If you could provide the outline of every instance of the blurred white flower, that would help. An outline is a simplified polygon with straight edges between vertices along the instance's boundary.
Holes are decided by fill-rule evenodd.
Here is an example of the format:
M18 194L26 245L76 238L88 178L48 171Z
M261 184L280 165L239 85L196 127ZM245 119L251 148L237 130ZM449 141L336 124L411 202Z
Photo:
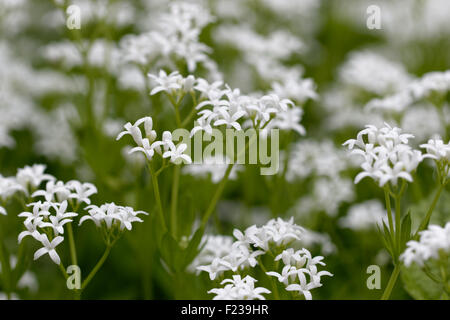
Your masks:
M412 263L416 263L420 266L423 266L429 259L439 259L440 252L448 254L450 251L450 221L443 227L436 225L430 225L428 229L420 232L420 240L416 241L412 240L407 243L407 247L404 253L400 257L406 266L410 266Z
M355 230L366 230L375 227L377 223L380 223L383 219L387 217L387 214L382 203L377 200L368 200L362 203L352 205L349 209L347 215L339 220L339 225L345 228L349 228Z

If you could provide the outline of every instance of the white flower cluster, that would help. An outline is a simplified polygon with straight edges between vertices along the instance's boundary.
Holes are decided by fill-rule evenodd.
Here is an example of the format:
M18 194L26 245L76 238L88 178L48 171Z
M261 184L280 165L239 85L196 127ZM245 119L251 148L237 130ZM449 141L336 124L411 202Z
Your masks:
M241 51L246 62L250 65L255 68L259 75L269 83L276 80L279 81L286 75L286 71L290 69L284 66L282 62L294 54L305 50L305 44L291 33L289 31L279 30L272 33L266 36L257 33L249 25L220 25L215 33L215 40L222 43L233 46Z
M196 272L200 272L197 267L211 264L216 257L220 259L226 256L232 250L232 246L234 241L231 236L215 235L203 235L200 246L202 249L190 265L189 264L188 270L193 273Z
M414 103L429 98L433 93L446 94L450 89L450 70L440 72L432 72L425 74L422 78L412 81L403 89L394 94L381 99L374 99L368 102L366 106L369 109L376 109L401 112Z
M125 229L132 230L132 223L137 222L142 222L144 221L137 216L140 214L148 215L148 213L141 211L134 211L134 209L130 207L119 206L114 203L106 203L99 207L95 205L91 205L84 208L88 211L89 215L84 215L80 220L80 225L84 222L90 220L94 222L97 227L101 228L105 228L107 230L111 230L115 228L122 232Z
M161 14L156 24L156 30L138 35L127 35L121 42L121 47L122 55L125 61L135 63L144 67L156 62L158 67L165 65L174 67L177 60L171 60L175 57L185 61L190 72L194 71L198 63L202 63L208 68L215 69L214 62L208 58L207 54L211 49L199 41L199 38L202 28L214 20L209 13L204 7L194 3L180 1L171 3L169 12Z
M19 234L18 239L19 244L25 236L31 236L44 246L35 252L34 258L35 260L47 253L55 264L60 264L60 258L56 251L56 247L64 241L64 225L73 222L73 218L79 215L75 212L68 211L69 202L74 211L83 203L91 204L90 197L98 191L92 183L84 183L74 180L65 183L61 181L55 181L55 178L44 173L45 166L40 165L36 165L32 167L26 167L18 171L17 180L32 190L38 187L42 182L47 180L46 188L35 191L31 196L34 197L43 197L46 201L38 201L27 205L32 208L32 212L23 212L19 214L19 217L25 218L24 223L26 230Z
M291 181L298 179L304 179L312 175L330 177L337 176L351 165L345 152L335 147L335 146L331 140L318 141L310 140L303 140L293 145L291 151L289 158L289 165L286 174L286 180Z
M280 79L276 81L272 82L272 92L279 96L285 97L291 99L297 103L304 104L308 99L316 100L318 99L318 95L316 91L316 85L314 81L310 78L302 78L302 73L297 69L293 68L286 72L284 76Z
M92 195L97 193L97 188L93 184L89 183L82 183L76 180L72 180L66 183L52 179L53 180L48 181L45 189L39 190L33 193L31 197L37 197L41 196L45 198L45 201L50 202L60 202L67 201L71 202L76 199L76 204L72 205L75 207L79 207L83 203L90 204L91 202L90 198Z
M19 217L25 218L24 224L26 229L26 231L21 232L18 237L18 243L22 242L23 238L30 235L44 246L34 253L34 261L45 254L48 254L54 263L59 265L61 263L59 255L56 251L56 247L64 241L64 225L73 221L71 218L78 216L78 214L74 212L67 212L68 203L65 199L62 203L44 201L40 201L30 204L33 208L32 212L23 212L19 214Z
M262 134L267 135L271 129L276 128L284 130L294 130L303 136L305 133L305 129L300 123L303 114L303 110L295 105L291 100L281 98L277 95L272 93L258 98L253 96L242 95L239 89L232 89L226 85L224 89L221 83L216 82L210 85L201 80L194 88L202 93L206 100L201 101L196 108L202 111L198 112L199 117L197 120L198 125L193 129L191 134L195 134L198 130L204 130L210 133L212 126L220 126L225 125L229 128L233 128L237 130L242 130L242 127L251 127L261 130Z
M379 183L379 187L383 187L388 181L393 185L397 185L398 179L402 179L412 182L411 172L415 170L424 157L420 151L414 150L408 143L408 139L415 137L410 134L402 133L402 129L395 127L393 128L387 124L382 128L378 128L372 125L367 125L366 128L359 132L356 139L350 139L343 144L352 150L351 154L361 156L363 159L361 167L364 170L356 176L355 183L366 177L370 177ZM367 141L364 140L365 135Z
M161 141L155 141L157 136L156 132L153 128L153 121L151 117L145 117L136 121L135 124L128 123L124 125L125 131L121 132L117 137L117 141L126 135L131 135L138 146L130 150L129 153L142 152L150 162L156 153L165 158L170 158L170 162L178 165L182 163L191 163L192 161L189 155L185 154L187 147L186 143L181 143L176 146L172 140L172 133L168 131L163 132ZM143 138L141 130L139 126L144 124L145 138Z
M52 176L45 173L46 166L41 164L36 164L32 166L26 166L23 168L18 170L16 176L10 177L4 177L0 174L0 204L4 204L8 200L17 193L21 192L23 195L28 196L36 190L40 186L42 182L47 181L52 181L56 179ZM6 215L6 210L0 205L0 214Z
M429 158L433 159L437 161L445 161L449 162L450 160L450 142L446 143L444 143L442 139L438 138L432 138L434 139L429 139L427 143L425 144L420 145L420 147L425 149L427 153L425 156Z
M345 202L350 202L355 198L354 185L350 179L335 175L337 176L325 177L319 177L314 180L314 184L312 188L312 194L308 194L300 198L294 207L295 212L299 218L309 216L313 212L323 212L332 217L336 216L338 214L338 210L341 204Z
M157 85L152 89L151 94L155 94L159 92L164 92L171 96L182 97L185 93L192 92L196 92L200 93L199 102L195 109L201 110L198 112L197 125L191 130L191 137L197 132L202 130L210 134L212 133L212 128L225 125L228 128L233 128L240 131L244 127L251 127L261 130L261 134L266 135L270 132L270 129L277 128L284 130L295 130L301 135L305 134L305 129L300 123L303 114L303 110L295 105L290 99L282 99L277 95L273 93L258 98L253 96L242 95L239 89L231 89L228 85L224 85L222 81L218 81L211 83L201 78L195 78L191 75L184 78L176 71L167 75L164 71L160 71L158 75L149 75Z
M252 277L248 275L242 279L240 275L235 275L230 279L226 279L221 282L222 285L226 284L224 288L215 288L207 292L213 294L217 294L212 300L265 300L265 297L261 294L270 294L271 291L263 287L255 287L255 283L257 280Z
M209 264L198 266L197 270L208 272L211 280L215 279L226 271L230 271L235 272L244 269L249 266L253 268L258 264L257 257L266 253L272 247L278 248L287 246L294 242L301 239L304 229L293 222L293 217L288 222L279 218L268 221L265 226L259 227L254 225L246 229L243 233L235 228L233 235L237 240L232 244L231 248L225 256L220 257L216 256Z
M378 54L367 51L359 51L351 54L349 58L343 66L341 67L339 75L341 79L345 84L359 88L371 93L382 95L392 93L404 88L409 82L411 77L408 74L402 65L391 61Z
M406 266L410 266L412 263L416 263L420 266L423 266L429 259L439 259L441 253L449 255L450 251L450 221L443 227L436 225L430 225L427 230L420 232L420 240L416 241L412 240L407 243L407 247L404 253L400 257Z
M383 205L380 201L376 200L367 200L365 202L353 205L349 209L347 215L339 220L339 225L345 228L349 228L353 230L366 230L375 227L377 223L381 222L387 215L386 211Z
M291 248L285 250L274 259L276 261L282 260L284 264L281 274L273 271L267 272L267 275L276 277L280 283L283 283L286 287L286 291L293 291L303 295L306 300L312 300L311 290L322 286L321 281L321 276L333 276L329 271L318 271L317 265L325 266L322 256L312 257L310 252L306 249L303 249L295 251Z

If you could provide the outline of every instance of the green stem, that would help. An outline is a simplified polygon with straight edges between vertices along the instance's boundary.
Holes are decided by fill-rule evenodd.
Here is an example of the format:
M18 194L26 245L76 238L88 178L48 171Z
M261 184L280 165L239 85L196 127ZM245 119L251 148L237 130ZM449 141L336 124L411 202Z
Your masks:
M404 180L402 183L401 189L398 194L397 193L394 199L395 199L395 223L396 241L398 249L398 252L400 255L401 245L401 199L403 195L405 189L406 183Z
M107 246L105 251L104 253L93 269L88 276L83 282L81 287L81 291L85 289L86 287L90 282L102 266L106 260L109 255L112 248L112 245L108 245L110 246Z
M177 239L177 214L178 192L179 187L180 171L180 166L176 166L174 170L172 189L171 210L172 236L173 234L174 239Z
M158 213L163 228L163 232L167 232L167 227L165 222L163 209L162 206L158 182L157 177L150 163L148 163L147 162L150 173L152 181L153 188L155 199L157 203Z
M58 265L61 272L63 276L66 280L68 279L68 275L64 266L61 262L59 265Z
M394 269L390 277L389 281L381 298L381 300L388 300L391 294L393 288L396 282L400 272L400 264L396 264Z
M385 195L385 199L388 216L388 220L390 233L390 237L393 244L394 244L393 237L392 239L392 235L394 232L394 228L392 215L391 202L390 204L389 186L385 186L384 191Z
M73 232L72 223L68 223L66 224L67 228L67 235L68 233L70 252L72 265L78 265L77 262L77 256L76 249Z

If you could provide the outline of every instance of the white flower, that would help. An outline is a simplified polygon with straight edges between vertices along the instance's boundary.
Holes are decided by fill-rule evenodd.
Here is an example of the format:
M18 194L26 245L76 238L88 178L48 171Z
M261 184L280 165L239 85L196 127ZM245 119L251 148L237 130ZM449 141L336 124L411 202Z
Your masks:
M50 222L45 222L41 223L40 228L49 227L53 229L56 236L57 235L64 234L64 225L73 221L70 219L60 219L54 216L49 216Z
M97 189L93 184L89 183L82 183L78 181L74 180L70 180L66 185L70 190L75 191L70 194L69 198L74 199L76 199L80 204L84 202L85 203L89 205L91 204L91 200L89 199L92 195L97 193Z
M141 211L134 211L131 207L127 207L119 206L113 203L107 203L99 207L94 205L91 205L85 208L88 211L89 215L84 215L80 220L79 225L88 220L92 220L97 227L105 226L108 230L114 227L118 227L119 231L123 231L126 227L127 231L132 229L132 223L137 222L144 222L136 215L141 214L149 215L148 213Z
M223 284L228 284L223 288L216 288L207 292L212 293L217 295L212 299L215 300L265 300L265 297L261 294L269 294L272 292L267 289L262 287L255 288L255 282L258 281L250 276L247 276L242 279L240 275L235 275L230 279L226 279L220 283Z
M394 92L404 88L409 82L411 78L402 65L391 61L378 54L367 51L363 51L361 52L355 52L351 54L349 59L341 68L339 75L342 81L348 85L359 88L378 95L382 95Z
M38 239L44 247L37 250L34 255L34 260L40 259L39 258L43 255L48 253L50 257L54 263L58 265L61 263L60 258L55 249L64 239L63 237L59 236L56 237L50 242L46 234L41 234Z
M155 94L163 91L170 95L174 94L176 90L182 89L183 82L183 78L177 70L173 72L168 75L164 70L160 70L158 76L152 74L148 74L149 77L154 80L158 84L151 90L150 95L154 95Z
M162 135L162 140L160 141L155 141L151 146L151 148L155 150L157 152L162 155L164 153L175 147L173 142L172 139L172 133L169 131L164 131Z
M46 186L46 190L39 190L33 193L31 197L36 197L43 196L47 202L56 200L59 201L63 201L69 199L69 197L71 193L70 191L62 181L57 181L56 183L52 180L51 180L47 182Z
M446 160L450 161L450 143L445 144L440 138L433 138L435 139L431 139L425 144L420 145L420 147L426 149L427 153L424 157L428 157L438 161L443 159Z
M215 258L222 258L228 254L232 250L233 238L228 236L216 235L204 235L201 242L200 246L202 249L188 268L188 270L192 272L196 271L198 266L206 265L210 265Z
M146 157L149 161L153 158L154 154L154 149L153 145L150 145L150 143L148 139L146 138L142 140L142 147L135 147L129 150L127 154L131 154L137 152L142 152Z
M48 202L41 203L43 202L40 201L26 205L29 206L33 206L33 212L22 212L17 216L26 218L25 223L31 222L35 219L39 218L40 217L47 217L51 214L49 210L52 205L52 203Z
M408 145L408 140L414 137L410 134L403 134L400 128L393 128L386 124L381 129L371 125L367 125L365 129L359 132L356 139L350 139L344 143L353 152L350 152L363 158L361 167L364 171L358 174L355 179L355 183L366 177L370 177L379 183L381 188L388 182L397 185L398 179L403 179L412 182L411 172L415 170L419 164L423 159L421 152L413 149ZM363 140L365 135L367 138L367 142Z
M6 178L1 175L0 176L0 200L1 200L5 201L18 192L22 192L26 193L26 189L20 184L17 182L15 178L11 177L6 177Z
M282 270L281 274L278 273L273 271L265 273L267 274L267 275L276 277L280 283L282 283L287 286L289 283L289 281L295 281L295 280L297 273L297 268L293 266L289 265L285 265Z
M151 117L145 117L136 121L134 125L129 122L124 125L125 131L123 131L118 135L116 140L120 140L124 136L128 134L132 136L134 140L137 145L142 147L143 141L142 133L139 127L144 122L144 128L146 135L147 139L151 142L156 138L156 132L152 129L153 125L153 121Z
M372 228L384 218L385 218L387 214L382 203L377 200L369 200L362 203L356 204L351 206L348 211L347 215L339 220L339 225L343 227L348 228L355 230L366 230Z
M21 243L23 239L27 236L31 236L37 240L39 240L40 233L38 229L38 228L42 226L42 217L38 217L31 220L25 220L24 224L27 230L21 232L18 237L18 243Z
M169 151L167 151L163 154L163 158L169 158L170 156L170 161L175 164L187 163L188 164L192 163L192 161L189 155L183 153L187 150L187 145L183 143L182 143L177 146L172 146Z
M0 207L0 214L7 215L7 213L5 209L1 206Z
M229 269L227 267L223 265L222 260L221 258L217 257L216 257L207 265L199 266L195 268L200 271L204 271L208 273L211 280L215 280L218 275Z
M28 187L35 188L39 187L43 181L56 180L53 176L44 173L47 166L39 164L36 164L32 166L26 166L23 168L18 170L16 177L18 183L22 185L26 190Z
M407 243L407 247L404 253L400 257L406 266L410 266L412 263L416 263L420 266L423 266L429 259L439 259L439 252L448 253L450 252L450 222L447 222L444 228L437 225L430 225L427 230L420 232L420 240L416 241L412 240Z
M305 299L310 300L312 299L311 290L322 286L321 281L321 276L332 276L332 274L327 271L322 271L318 272L317 265L325 266L322 256L312 257L311 253L304 248L295 252L293 248L289 248L276 257L274 261L282 260L285 265L282 270L282 274L272 271L266 273L267 275L276 277L279 281L285 285L287 291L298 291L299 293L304 295Z

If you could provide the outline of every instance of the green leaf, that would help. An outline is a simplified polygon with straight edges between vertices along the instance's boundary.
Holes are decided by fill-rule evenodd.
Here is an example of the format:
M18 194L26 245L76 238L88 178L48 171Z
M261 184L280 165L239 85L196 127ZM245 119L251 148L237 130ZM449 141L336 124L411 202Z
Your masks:
M176 240L167 232L168 233L165 233L162 239L161 246L161 256L164 261L171 271L176 271L179 265L178 263L180 259L180 248Z
M411 212L409 211L403 218L401 224L401 238L400 251L403 252L406 247L406 243L411 239Z
M419 300L440 299L443 292L441 285L435 282L430 278L422 271L420 267L415 264L413 264L409 267L402 266L401 272L401 276L404 287L407 292L414 298Z
M194 259L203 248L199 248L204 232L204 228L200 227L195 233L188 245L184 259L184 268L186 268Z
M395 249L392 241L392 237L388 228L385 222L386 221L382 221L383 228L383 232L377 224L377 227L382 236L383 242L386 248L392 257L395 258Z

